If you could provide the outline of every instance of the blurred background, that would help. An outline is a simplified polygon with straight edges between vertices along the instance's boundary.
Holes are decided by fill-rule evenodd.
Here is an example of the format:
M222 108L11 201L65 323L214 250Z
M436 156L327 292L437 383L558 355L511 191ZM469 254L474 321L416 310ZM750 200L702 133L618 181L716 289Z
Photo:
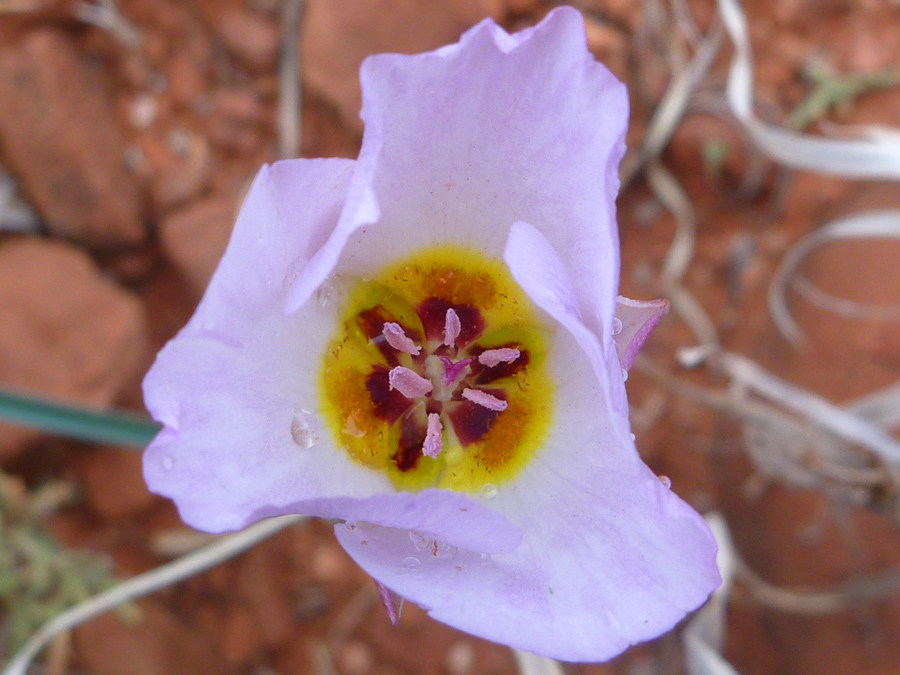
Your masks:
M900 673L900 516L897 466L851 431L900 421L900 397L891 387L900 377L900 219L871 239L863 228L810 239L836 218L900 206L896 182L846 179L794 169L758 149L730 110L724 93L733 49L712 0L581 0L590 50L629 86L633 114L618 210L623 246L622 293L639 299L669 296L675 309L657 330L628 382L636 442L646 461L698 510L724 514L737 550L736 579L727 602L725 656L741 674ZM511 31L535 23L556 3L539 0L51 0L0 0L0 387L85 406L143 411L139 382L158 349L187 321L224 249L244 190L260 165L282 157L357 156L361 135L358 66L368 53L425 51L456 40L462 31L489 15ZM347 558L324 523L293 527L213 570L92 621L57 639L34 672L108 674L507 675L517 671L510 650L455 632L407 605L399 628L390 626L370 579ZM11 424L0 426L0 663L46 620L76 601L203 545L210 537L184 529L171 503L146 492L136 449L67 440ZM900 4L895 0L744 0L755 64L754 113L767 124L832 136L867 125L900 126ZM675 675L687 672L678 630L603 665L566 665L570 675Z

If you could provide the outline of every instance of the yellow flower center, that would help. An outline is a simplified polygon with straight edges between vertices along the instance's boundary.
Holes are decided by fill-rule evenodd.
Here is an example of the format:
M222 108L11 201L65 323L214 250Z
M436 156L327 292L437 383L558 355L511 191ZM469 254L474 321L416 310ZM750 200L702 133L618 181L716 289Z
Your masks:
M536 455L546 436L551 417L552 387L546 366L547 344L553 334L541 324L531 303L502 263L465 248L442 246L425 250L386 268L374 278L352 281L334 338L324 354L319 380L321 407L334 442L359 463L387 472L397 489L412 491L435 487L489 495L496 486L512 478Z

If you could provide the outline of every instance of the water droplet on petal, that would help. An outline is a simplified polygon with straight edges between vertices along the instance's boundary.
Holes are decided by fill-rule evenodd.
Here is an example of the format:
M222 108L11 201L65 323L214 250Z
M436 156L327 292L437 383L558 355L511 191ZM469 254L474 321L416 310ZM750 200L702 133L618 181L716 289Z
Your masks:
M292 419L290 429L291 436L295 444L304 449L309 448L316 444L319 440L318 422L313 414L306 410L302 410L295 413Z
M458 551L458 547L441 542L435 542L432 547L432 553L434 557L442 559L445 558L450 558L456 555Z
M492 484L488 483L483 486L480 493L482 498L487 499L492 499L497 496L498 491L496 486Z
M671 489L672 484L671 479L667 476L663 475L659 475L658 478L663 485L667 488Z
M420 532L410 529L409 534L410 539L413 543L416 549L421 550L429 548L433 541Z
M622 374L623 382L627 381L628 379L628 371L624 369L622 369Z
M357 528L355 523L347 522L346 524L345 522L345 526L348 531L353 531Z
M162 468L167 471L173 469L175 464L175 458L171 455L167 454L162 457L161 462Z
M630 436L632 441L635 441L636 439L636 435L633 433L631 433Z
M418 571L421 565L419 559L412 557L406 557L402 562L400 568L402 573L414 573Z
M482 566L486 566L491 564L491 555L487 553L481 553L480 556L480 562Z
M331 280L325 280L316 292L316 298L321 308L324 308L335 303L339 298L338 291Z
M621 320L616 317L614 317L612 321L612 331L613 335L617 335L621 333L623 329L623 324Z

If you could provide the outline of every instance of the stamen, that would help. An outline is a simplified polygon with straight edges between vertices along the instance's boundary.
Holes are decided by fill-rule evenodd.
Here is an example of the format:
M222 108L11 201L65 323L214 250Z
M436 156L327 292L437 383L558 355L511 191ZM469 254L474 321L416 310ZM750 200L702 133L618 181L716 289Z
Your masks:
M455 363L450 359L440 355L439 358L444 367L443 379L444 385L448 387L458 380L463 375L465 368L471 364L472 359L468 358Z
M501 363L510 363L518 359L521 353L519 349L513 348L498 348L484 351L478 357L478 361L483 365L490 367L494 367Z
M421 351L421 347L415 344L413 340L406 335L403 329L398 323L388 322L383 325L383 333L385 338L390 346L399 351L414 355L419 355Z
M453 308L448 308L445 317L443 344L449 347L455 346L455 340L459 337L461 330L461 325L459 317Z
M462 391L463 398L467 399L481 406L494 411L502 411L506 410L508 406L508 402L498 398L481 390L467 388Z
M405 397L411 399L428 394L432 391L433 386L431 381L422 377L415 372L402 366L398 366L389 371L389 383L390 389L396 389Z
M443 427L440 419L440 415L436 413L429 413L428 418L426 436L423 446L423 454L428 457L435 458L442 452L442 437Z

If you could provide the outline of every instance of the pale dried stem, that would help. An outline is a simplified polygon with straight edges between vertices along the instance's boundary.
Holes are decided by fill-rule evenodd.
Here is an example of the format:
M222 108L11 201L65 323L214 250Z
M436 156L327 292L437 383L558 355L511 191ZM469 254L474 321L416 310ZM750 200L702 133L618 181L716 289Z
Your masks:
M82 2L74 8L73 13L76 19L107 31L125 47L134 50L140 48L143 38L140 30L120 13L113 0L98 0L96 5L88 2Z
M672 135L682 119L689 105L693 92L709 71L722 44L724 32L721 24L717 20L701 42L693 58L688 65L674 74L670 84L652 116L640 148L637 153L625 157L620 174L623 190L648 162L657 159L668 144Z
M900 465L900 443L878 427L812 393L791 384L766 371L757 364L740 355L724 352L718 352L710 355L707 361L710 366L725 373L760 396L802 415L822 429L852 443L857 443L893 465Z
M515 649L512 649L513 653L520 675L566 675L562 667L557 661L541 656Z
M268 519L254 524L240 532L226 536L203 548L182 558L130 579L64 612L48 622L28 640L24 646L3 671L1 675L25 675L34 657L57 636L74 628L81 624L126 602L131 601L172 585L215 566L241 553L282 530L305 520L305 516L294 515Z
M315 639L310 641L307 647L314 675L338 675L329 649L326 643L320 639Z
M791 314L787 301L787 289L804 260L817 248L846 239L900 239L900 210L883 210L858 214L834 221L817 229L794 244L785 254L770 284L768 296L769 310L778 329L786 338L795 344L800 344L804 339L803 333ZM828 296L831 301L827 308L845 316L886 319L895 318L898 307L864 307L852 302ZM815 287L806 288L808 299L816 298Z
M375 585L369 582L363 585L360 589L342 609L332 623L327 635L329 641L342 639L351 633L363 620L368 612L379 603L379 596Z
M842 611L865 602L884 598L900 593L900 570L892 570L867 577L851 579L833 590L823 591L810 591L780 587L767 582L754 572L738 556L737 561L737 575L749 594L756 603L790 613L811 616L818 616Z
M648 357L640 355L634 364L634 368L674 394L746 423L757 424L764 428L782 430L786 436L805 440L808 447L816 448L818 439L814 429L786 415L777 408L755 401L735 397L734 391L721 391L697 385L672 375L668 371ZM894 476L884 467L853 467L835 462L821 455L816 455L815 462L803 461L803 469L825 480L830 480L849 487L868 489L894 484Z
M654 194L667 209L672 212L676 223L676 231L666 256L659 281L661 288L665 290L680 283L689 266L694 253L696 238L696 216L689 198L672 174L658 160L652 160L647 167L647 180Z
M281 31L282 37L279 66L279 155L281 159L298 158L301 153L302 127L301 106L302 101L301 82L300 53L299 49L301 28L305 5L304 0L286 0L283 7Z

